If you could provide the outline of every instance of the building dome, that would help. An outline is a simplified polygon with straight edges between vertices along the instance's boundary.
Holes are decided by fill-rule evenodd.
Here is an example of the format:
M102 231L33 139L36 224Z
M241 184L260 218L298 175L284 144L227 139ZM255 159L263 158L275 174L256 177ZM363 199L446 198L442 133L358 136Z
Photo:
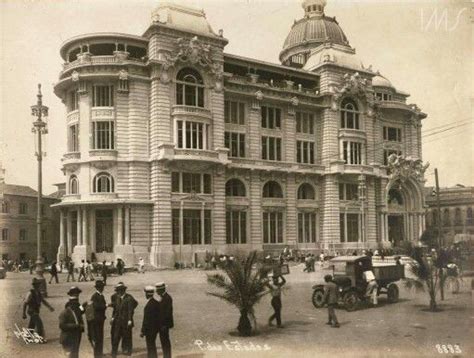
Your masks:
M348 46L349 44L345 35L335 18L325 16L324 12L325 0L305 0L302 5L305 11L305 17L295 22L292 27L284 43L283 48L280 54L280 61L285 64L290 64L290 58L309 51L324 43L330 43Z
M383 87L394 88L394 87L388 79L378 74L378 75L372 78L372 86L375 87Z

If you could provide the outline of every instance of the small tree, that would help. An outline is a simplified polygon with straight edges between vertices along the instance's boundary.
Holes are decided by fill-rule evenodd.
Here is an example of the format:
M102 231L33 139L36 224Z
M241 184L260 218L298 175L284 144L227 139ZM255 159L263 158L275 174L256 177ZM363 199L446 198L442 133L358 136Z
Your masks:
M223 263L219 262L219 268L223 270L225 275L219 273L210 275L207 278L208 283L223 290L223 292L208 292L209 295L219 298L234 306L239 310L240 314L237 330L241 336L250 336L252 332L252 327L250 322L250 318L255 319L254 311L254 307L267 292L264 281L268 272L267 268L254 269L254 266L257 262L257 256L256 252L252 252L246 257L237 257L231 261L227 260Z
M407 288L412 289L423 291L427 290L430 298L430 302L429 306L431 311L437 311L437 305L436 298L438 287L438 278L439 278L436 266L432 259L425 256L415 256L416 264L410 266L410 271L414 274L415 278L408 278L404 281Z

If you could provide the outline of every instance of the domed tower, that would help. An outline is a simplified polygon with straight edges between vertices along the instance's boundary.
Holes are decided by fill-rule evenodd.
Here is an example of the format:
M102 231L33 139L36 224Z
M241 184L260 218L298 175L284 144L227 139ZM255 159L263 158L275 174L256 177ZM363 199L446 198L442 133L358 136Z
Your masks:
M279 57L282 64L288 66L300 68L304 66L312 50L323 44L331 43L347 47L350 47L347 38L335 18L325 16L324 9L326 5L326 0L304 0L302 6L306 14L302 19L295 21L285 41Z

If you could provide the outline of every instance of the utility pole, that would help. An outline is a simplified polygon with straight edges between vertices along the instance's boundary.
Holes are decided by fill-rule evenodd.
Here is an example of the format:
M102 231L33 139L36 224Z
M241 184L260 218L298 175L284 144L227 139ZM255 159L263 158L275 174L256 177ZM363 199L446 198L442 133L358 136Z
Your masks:
M440 196L440 191L439 186L438 171L436 167L434 170L435 175L436 191L437 211L438 232L438 244L439 248L441 248L443 243L442 236L442 228L441 217Z

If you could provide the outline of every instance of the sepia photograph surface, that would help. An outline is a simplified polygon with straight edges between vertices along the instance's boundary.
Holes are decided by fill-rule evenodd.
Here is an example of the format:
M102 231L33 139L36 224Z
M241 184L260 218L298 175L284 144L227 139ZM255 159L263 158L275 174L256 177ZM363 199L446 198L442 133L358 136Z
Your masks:
M172 357L191 358L224 357L469 357L473 355L474 219L473 116L473 4L463 0L0 0L0 357Z

